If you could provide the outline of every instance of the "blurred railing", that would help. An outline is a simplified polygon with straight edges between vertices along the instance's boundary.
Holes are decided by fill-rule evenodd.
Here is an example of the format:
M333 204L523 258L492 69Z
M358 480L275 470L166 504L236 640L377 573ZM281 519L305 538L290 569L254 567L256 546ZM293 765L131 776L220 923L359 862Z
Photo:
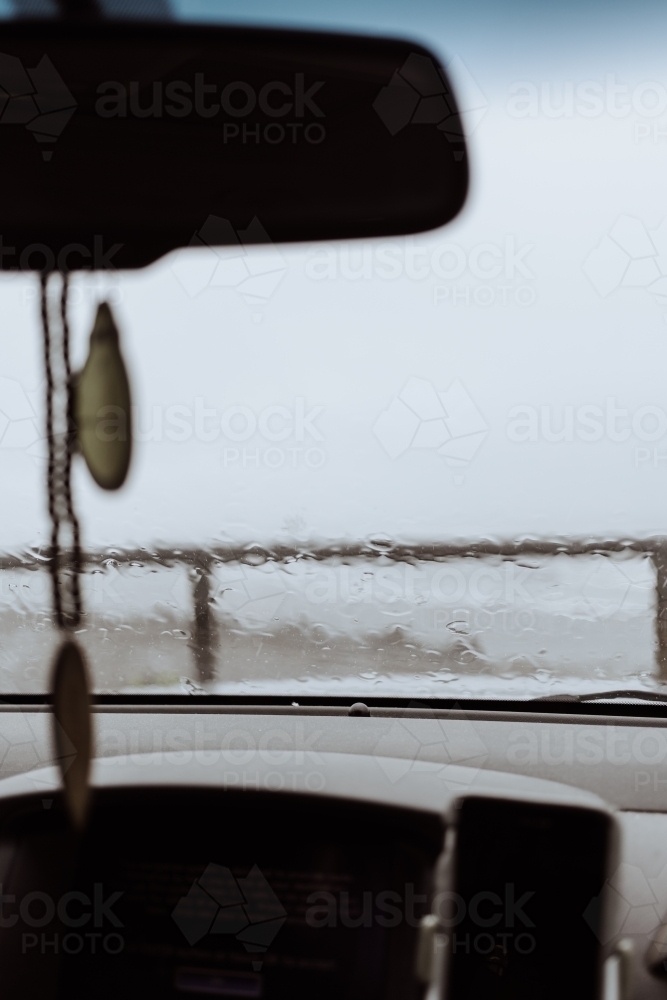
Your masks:
M625 552L643 554L650 558L655 571L655 608L656 676L667 681L667 537L654 537L641 540L586 540L544 541L532 539L498 542L483 540L466 544L445 543L401 544L382 539L361 543L334 543L327 545L293 545L281 544L265 547L258 544L214 546L205 549L185 547L122 549L83 553L83 565L90 567L134 564L187 567L191 571L193 607L191 623L191 645L199 681L204 682L214 679L216 663L216 632L211 608L212 570L215 565L237 562L255 565L270 561L278 564L295 560L326 562L330 560L387 559L397 562L424 561L444 561L448 559L496 557L511 559L528 556L558 556L612 555ZM0 570L48 567L49 550L31 550L18 556L0 554Z

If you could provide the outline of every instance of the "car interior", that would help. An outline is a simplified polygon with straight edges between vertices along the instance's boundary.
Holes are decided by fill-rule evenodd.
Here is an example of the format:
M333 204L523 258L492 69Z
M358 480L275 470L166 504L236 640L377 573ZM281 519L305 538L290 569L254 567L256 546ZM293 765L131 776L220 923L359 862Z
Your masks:
M8 0L0 4L0 288L4 330L0 380L0 464L3 474L0 565L0 998L356 998L360 1000L658 1000L667 990L667 571L664 369L667 276L665 12L655 3L452 2L330 3L215 0Z

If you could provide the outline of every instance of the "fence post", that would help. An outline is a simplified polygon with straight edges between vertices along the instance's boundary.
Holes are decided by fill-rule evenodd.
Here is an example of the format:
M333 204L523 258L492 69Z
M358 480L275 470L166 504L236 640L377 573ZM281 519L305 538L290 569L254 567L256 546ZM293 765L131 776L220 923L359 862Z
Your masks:
M662 679L667 679L667 542L663 541L652 550L652 557L656 572L656 653L658 676Z
M193 590L194 612L191 647L193 651L198 675L198 680L203 683L212 680L215 674L215 659L214 648L216 644L216 632L210 605L210 571L208 565L200 563L196 568L196 574Z

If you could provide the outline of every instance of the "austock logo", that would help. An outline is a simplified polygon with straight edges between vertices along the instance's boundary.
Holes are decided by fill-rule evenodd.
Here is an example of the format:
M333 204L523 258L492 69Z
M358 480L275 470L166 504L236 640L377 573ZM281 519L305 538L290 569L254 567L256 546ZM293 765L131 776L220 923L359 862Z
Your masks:
M463 714L456 718L441 718L432 713L425 718L413 719L407 716L395 720L389 730L385 732L374 747L373 756L389 781L394 785L408 774L421 773L435 774L449 790L460 790L471 785L484 765L488 756L488 749L472 723Z
M216 568L215 581L217 586L216 597L224 614L231 616L246 628L257 628L266 629L275 619L279 609L287 594L284 573L275 570L275 564L269 563L262 567L250 567L241 562L234 564L224 564Z
M667 864L655 877L649 878L640 867L622 861L611 877L607 879L602 893L591 900L583 915L585 920L604 946L617 937L645 936L653 933L661 926L667 892ZM601 921L603 903L607 904L608 920Z
M119 955L125 948L124 924L113 908L123 896L123 891L107 893L102 883L94 883L91 896L75 890L56 897L37 889L17 898L14 893L5 893L0 882L0 928L5 929L16 927L21 931L21 954L53 954L78 955L82 953Z
M28 393L17 379L0 376L0 449L17 450L25 450L33 458L41 460L46 458L43 435L38 419L38 412L41 404L42 390L41 385L36 391Z
M260 221L254 216L246 229L235 230L229 220L210 214L203 225L193 236L189 245L206 251L205 259L192 260L189 256L181 256L172 265L172 271L188 295L192 298L208 288L222 288L233 289L242 296L247 305L264 305L278 287L287 269L287 263L278 249L272 242Z
M410 449L435 450L452 469L464 470L478 451L488 432L489 427L459 379L454 380L446 392L438 392L429 380L412 377L377 420L372 430L390 458L394 460ZM460 485L462 476L455 476L455 484Z
M667 218L655 229L649 230L639 218L622 215L596 248L589 253L583 265L583 270L598 293L604 298L622 288L643 289L652 294L659 305L667 305Z
M76 109L76 102L48 56L44 55L36 67L27 69L17 57L0 53L0 125L22 125L35 136L36 141L43 144L53 144L61 134ZM43 149L42 158L48 162L53 156L53 149Z
M461 86L461 91L458 110L439 67L429 57L412 52L399 71L395 72L389 84L381 89L373 105L374 109L391 134L395 135L409 124L424 125L433 125L445 135L450 142L463 141L464 131L471 133L485 113L488 102L458 56L449 63L448 68L457 78ZM462 158L463 150L454 153L456 158Z
M260 955L266 952L286 920L287 913L259 868L255 864L246 877L235 878L228 867L210 863L200 877L195 880L187 894L179 900L172 914L173 919L192 947L208 935L231 935L242 944L248 953ZM261 966L261 960L252 964L256 972Z
M318 144L324 140L327 132L322 124L315 122L305 123L306 118L325 118L325 113L315 100L320 100L325 81L307 81L304 73L297 72L289 83L279 80L269 81L258 90L246 81L236 80L223 86L217 82L206 82L204 73L195 73L193 85L184 80L154 81L150 84L131 80L128 87L118 81L106 81L97 88L98 99L95 106L96 114L103 118L160 118L167 116L179 119L194 115L209 120L221 116L223 144L236 140L243 144L257 145L262 141L271 145L284 142L295 144L302 140L310 144ZM257 111L274 122L238 123L240 119L247 119ZM299 121L274 121L289 116Z

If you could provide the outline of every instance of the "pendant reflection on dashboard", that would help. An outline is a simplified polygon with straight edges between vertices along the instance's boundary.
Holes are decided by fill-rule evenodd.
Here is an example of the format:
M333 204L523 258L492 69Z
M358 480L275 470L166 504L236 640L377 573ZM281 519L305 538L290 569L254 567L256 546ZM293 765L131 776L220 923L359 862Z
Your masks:
M62 776L65 806L73 828L82 831L86 822L89 800L89 773L92 754L92 733L88 673L83 656L77 644L66 640L58 653L54 668L52 681L53 703L53 732L56 755Z

